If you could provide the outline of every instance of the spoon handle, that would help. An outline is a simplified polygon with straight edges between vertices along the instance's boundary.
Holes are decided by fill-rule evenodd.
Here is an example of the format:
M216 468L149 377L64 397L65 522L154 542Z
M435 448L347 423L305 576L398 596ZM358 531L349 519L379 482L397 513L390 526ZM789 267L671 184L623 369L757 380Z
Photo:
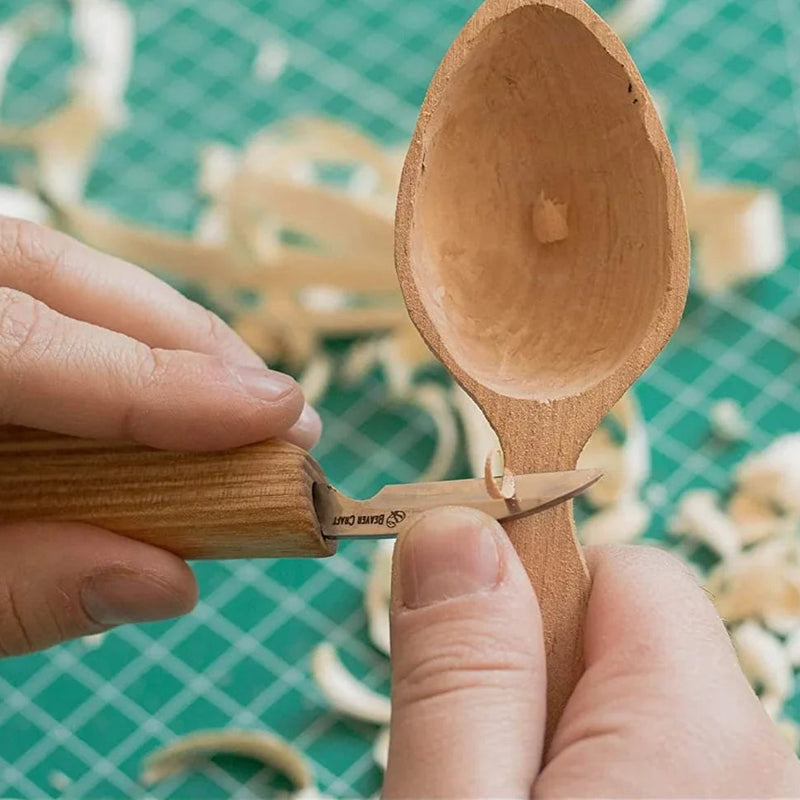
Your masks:
M571 501L535 515L502 523L526 569L537 594L543 622L547 664L547 717L546 746L551 741L555 728L570 697L583 671L583 626L591 585L589 574L576 538Z

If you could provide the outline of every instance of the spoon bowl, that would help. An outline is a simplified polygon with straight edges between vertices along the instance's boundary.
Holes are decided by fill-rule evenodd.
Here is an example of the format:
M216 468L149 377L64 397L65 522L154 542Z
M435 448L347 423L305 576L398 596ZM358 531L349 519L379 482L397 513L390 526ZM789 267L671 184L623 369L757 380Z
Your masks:
M430 348L484 411L502 443L506 465L515 472L573 468L592 430L665 344L680 321L688 285L689 246L682 198L670 148L644 83L620 40L581 0L488 0L474 15L446 55L426 96L403 170L396 216L396 267L410 316ZM581 670L582 620L590 583L576 540L569 504L537 518L507 523L508 530L527 567L542 606L548 659L550 733Z

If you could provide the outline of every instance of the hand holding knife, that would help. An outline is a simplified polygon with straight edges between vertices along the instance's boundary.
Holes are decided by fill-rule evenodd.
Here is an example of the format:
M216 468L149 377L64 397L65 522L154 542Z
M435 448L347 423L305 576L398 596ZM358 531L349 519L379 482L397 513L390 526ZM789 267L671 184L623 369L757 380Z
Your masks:
M468 506L482 511L501 521L531 514L578 496L601 476L596 469L515 476L515 496L509 501L490 496L483 479L448 481L388 486L366 501L353 500L330 486L320 466L305 450L283 441L271 440L237 449L213 453L175 453L128 443L92 441L24 429L13 429L0 436L0 524L32 520L88 523L159 546L187 559L217 559L263 557L322 557L334 553L339 539L394 537L407 528L427 509L445 505Z

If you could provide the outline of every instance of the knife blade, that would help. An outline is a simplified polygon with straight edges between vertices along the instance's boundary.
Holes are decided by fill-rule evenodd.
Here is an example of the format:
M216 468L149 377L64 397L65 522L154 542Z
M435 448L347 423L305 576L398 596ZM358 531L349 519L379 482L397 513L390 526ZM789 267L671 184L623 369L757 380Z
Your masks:
M323 535L331 539L375 539L395 537L411 526L421 513L432 508L444 506L458 506L474 508L502 521L525 516L542 511L578 496L595 483L603 475L600 470L585 469L572 471L537 473L515 476L515 495L509 499L498 499L489 494L484 479L472 479L386 486L369 500L357 501L343 494L328 484L318 483L314 486L314 501Z

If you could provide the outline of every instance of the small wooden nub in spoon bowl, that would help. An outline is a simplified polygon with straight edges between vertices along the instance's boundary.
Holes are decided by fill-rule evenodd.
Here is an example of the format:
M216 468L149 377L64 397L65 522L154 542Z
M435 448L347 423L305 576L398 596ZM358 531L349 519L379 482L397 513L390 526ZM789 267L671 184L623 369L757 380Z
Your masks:
M680 320L688 287L689 245L682 197L670 148L647 89L625 48L604 22L581 0L488 0L468 22L436 72L421 110L401 179L396 218L396 267L410 316L431 349L481 408L500 438L506 466L515 473L572 469L593 429L667 342ZM548 729L551 733L582 670L582 626L590 588L588 572L576 540L571 503L505 525L529 573L542 609L548 662Z

